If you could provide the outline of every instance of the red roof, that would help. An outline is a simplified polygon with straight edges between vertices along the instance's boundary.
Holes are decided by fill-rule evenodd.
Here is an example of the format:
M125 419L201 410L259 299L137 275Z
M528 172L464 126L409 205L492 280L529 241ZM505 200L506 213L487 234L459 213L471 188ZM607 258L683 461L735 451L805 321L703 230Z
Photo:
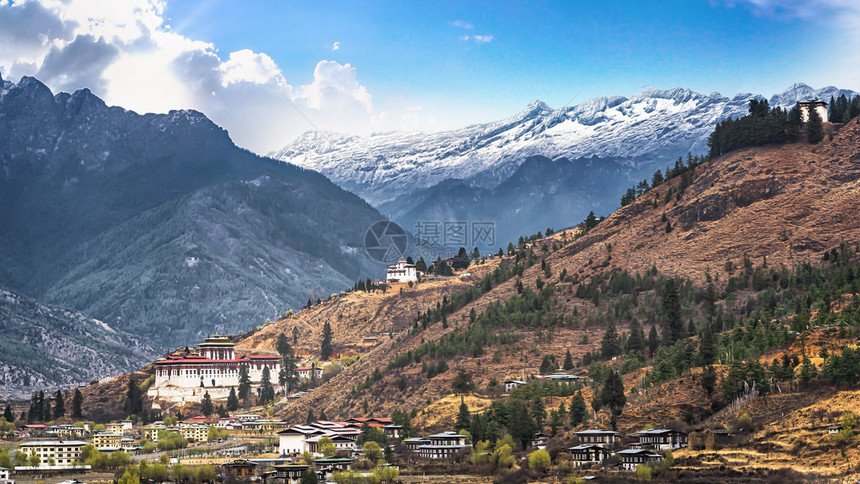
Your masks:
M277 361L280 357L268 355L248 355L232 359L211 359L205 356L199 355L183 355L181 356L168 356L155 362L156 365L192 364L199 364L240 363L254 360L269 361Z

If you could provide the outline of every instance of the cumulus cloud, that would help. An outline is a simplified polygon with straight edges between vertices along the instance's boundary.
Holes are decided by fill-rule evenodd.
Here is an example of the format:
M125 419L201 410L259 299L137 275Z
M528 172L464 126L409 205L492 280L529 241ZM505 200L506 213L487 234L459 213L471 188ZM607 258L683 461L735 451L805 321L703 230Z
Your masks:
M421 113L418 109L387 105L375 113L373 98L351 65L323 59L314 66L312 82L299 86L291 85L283 71L268 54L247 49L221 54L210 42L188 38L173 31L164 23L164 0L33 0L11 3L0 0L0 70L5 78L15 81L23 75L34 75L56 91L88 87L107 102L140 112L159 112L187 108L200 110L228 130L236 143L261 153L277 149L304 131L316 128L362 134L372 129L384 129L403 121L404 113ZM416 114L409 119L428 119L422 114ZM341 44L335 41L331 50L337 51Z

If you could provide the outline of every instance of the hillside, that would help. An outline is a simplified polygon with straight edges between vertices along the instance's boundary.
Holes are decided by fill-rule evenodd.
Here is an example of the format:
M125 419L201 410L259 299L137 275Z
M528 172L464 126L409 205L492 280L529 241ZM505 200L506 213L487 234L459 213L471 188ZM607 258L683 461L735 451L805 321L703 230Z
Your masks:
M817 147L801 143L741 150L699 166L689 173L690 183L678 198L682 177L678 176L620 210L579 238L569 231L533 244L536 260L545 255L552 274L548 279L538 262L524 270L523 275L495 285L489 292L448 314L449 329L438 322L383 343L319 389L279 410L281 415L302 418L310 408L325 408L327 415L350 415L367 405L369 412L387 414L395 408L419 409L450 392L450 383L459 367L467 370L481 389L493 379L502 380L509 374L536 374L544 355L562 356L569 348L575 361L598 346L607 321L613 321L623 333L633 314L647 326L659 319L658 295L664 275L681 278L684 297L698 298L693 284L704 287L708 272L722 293L718 302L729 324L747 315L741 302L749 295L756 296L749 288L723 292L729 280L755 267L788 268L807 262L818 265L824 252L838 247L840 243L860 240L860 225L857 218L860 147L860 128L856 119ZM478 331L467 323L472 309L480 314L494 303L510 301L517 293L517 278L525 288L535 288L538 277L555 284L554 294L546 301L541 326L500 326L516 336L503 344L497 329L477 357L455 350L444 355L449 370L427 379L421 367L439 361L432 357L393 368L389 366L396 356L415 351L427 342L442 341L441 347L456 348ZM621 282L625 271L639 275L641 293L623 297L606 286L613 274ZM607 293L605 298L577 297L577 291L589 292L593 282ZM700 308L684 309L695 321L701 318ZM498 263L511 267L517 260L508 255ZM368 379L376 368L382 370L380 377ZM655 266L658 272L643 278L644 273ZM673 229L667 233L664 212ZM397 389L402 378L408 391ZM750 269L745 269L744 254L748 256ZM726 267L727 258L733 261L731 269Z
M88 90L54 94L36 78L24 77L16 84L0 80L0 222L0 283L17 293L50 304L71 308L126 332L147 337L156 349L193 343L209 333L242 331L304 305L309 296L322 297L352 285L358 277L379 273L382 267L367 256L362 248L366 229L383 217L361 199L335 186L322 175L255 155L234 145L227 132L195 110L143 115L107 105ZM137 362L124 369L137 369Z
M0 392L5 396L15 398L28 398L33 391L58 387L69 388L86 384L92 380L109 375L118 375L125 372L130 368L137 368L148 362L157 352L139 338L74 311L45 305L6 290L0 289L0 330L4 336L0 341Z

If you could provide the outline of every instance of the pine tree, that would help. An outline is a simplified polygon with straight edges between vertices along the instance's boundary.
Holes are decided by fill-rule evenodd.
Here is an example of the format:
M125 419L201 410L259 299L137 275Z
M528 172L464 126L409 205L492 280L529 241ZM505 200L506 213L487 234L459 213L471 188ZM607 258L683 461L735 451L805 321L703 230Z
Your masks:
M14 422L15 418L12 411L11 406L8 402L7 404L3 415L7 422Z
M537 432L542 431L544 421L546 420L547 414L543 401L541 397L538 397L533 400L530 410L530 414L537 427Z
M239 376L238 397L244 401L247 405L247 399L249 398L251 390L251 384L247 366L248 365L242 364L239 367Z
M227 399L227 405L226 409L231 412L237 411L239 407L239 403L235 388L231 388L230 392Z
M818 370L816 366L811 361L808 357L804 356L802 361L801 368L800 372L798 376L798 380L801 385L806 385L818 377Z
M563 370L568 371L574 368L574 364L571 353L570 352L568 348L565 355L565 359L563 365Z
M617 417L621 415L626 402L626 397L624 394L623 382L619 373L615 371L611 371L608 376L600 395L600 400L603 405L609 407L610 411L612 429L616 430Z
M76 389L73 396L72 405L72 418L78 419L83 417L82 410L83 400L83 396L80 389Z
M551 435L555 436L559 428L563 425L561 416L557 410L552 410L550 413L550 425Z
M471 415L467 406L461 396L461 402L455 423L454 427L456 431L469 430L471 426Z
M210 395L207 390L204 394L201 404L201 412L204 416L209 417L214 411L214 407Z
M701 365L710 365L716 358L716 344L714 335L710 324L705 322L705 327L700 340L698 359Z
M677 284L674 278L670 278L666 282L662 292L662 308L663 312L661 321L662 337L662 343L666 346L672 346L678 339L682 338L682 328L680 298Z
M630 325L630 333L627 342L627 353L629 354L633 351L638 351L644 354L645 346L645 336L641 324L634 318Z
M319 420L326 421L328 420L328 418L324 409L323 409L320 411Z
M331 327L329 322L325 322L323 330L323 338L321 344L320 356L322 360L327 360L331 356L333 352L332 343L332 332Z
M130 377L127 387L123 409L128 416L141 414L143 408L143 400L142 393L134 379Z
M823 121L817 111L812 105L808 108L809 114L807 125L807 141L811 144L817 144L824 138Z
M53 418L57 419L65 416L65 405L62 392L59 390L57 390L54 395L54 405Z
M659 338L656 329L656 325L652 325L649 332L648 342L649 352L652 358L654 356L657 349L659 345Z
M715 388L717 377L715 370L712 366L708 365L703 371L701 382L702 387L706 390L709 399L710 398Z
M39 395L39 401L41 404L41 415L40 420L45 421L50 421L52 412L51 413L51 408L50 399L46 399L44 392L40 390Z
M309 409L308 414L306 418L306 424L309 424L315 421L316 419L312 409Z
M264 405L274 400L274 389L271 383L271 374L268 366L264 366L262 371L260 387L258 389L258 393L260 404Z
M508 429L515 442L519 442L525 449L533 439L536 432L536 425L523 400L517 399L512 399L509 405L509 414Z
M608 359L619 354L620 352L620 345L618 339L618 334L614 322L610 321L607 325L601 344L601 354L604 359Z

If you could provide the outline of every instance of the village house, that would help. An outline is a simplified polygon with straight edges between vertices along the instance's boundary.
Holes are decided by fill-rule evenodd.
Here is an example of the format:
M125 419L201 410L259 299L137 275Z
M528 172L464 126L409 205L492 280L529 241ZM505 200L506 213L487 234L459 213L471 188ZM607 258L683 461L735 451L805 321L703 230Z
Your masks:
M810 109L814 109L816 111L823 122L828 122L828 118L827 103L816 99L813 100L805 101L799 103L800 106L802 122L806 124L809 120L809 115Z
M310 467L305 464L285 464L283 465L276 465L272 467L275 469L274 476L277 480L286 484L299 484L302 478Z
M550 435L540 432L534 436L531 442L531 447L536 447L541 449L545 448L550 439Z
M403 441L406 448L414 453L418 453L419 448L424 445L430 445L431 443L430 439L419 437L409 438Z
M255 472L256 464L246 459L237 459L223 464L224 473L227 477L231 477L238 480L244 480L249 479L255 476Z
M603 447L591 444L573 446L568 449L572 455L572 462L577 466L582 466L590 464L598 464L609 458L612 454L611 451Z
M105 431L109 433L121 434L124 432L125 424L121 422L112 422L105 424Z
M15 482L10 480L10 468L0 467L0 483L8 483L15 484L13 483Z
M687 433L671 429L645 429L634 434L638 439L639 446L646 446L660 450L675 449L687 447L688 439Z
M111 432L97 432L92 437L93 446L100 450L120 448L122 443L122 434Z
M606 448L610 448L615 446L621 442L620 432L594 429L584 431L576 432L575 434L579 439L580 444L592 444Z
M511 380L506 380L504 383L505 392L508 393L513 389L521 386L525 386L526 382L525 381L517 380L509 379Z
M208 438L209 427L202 425L183 425L179 430L183 438L191 442L206 442Z
M143 438L151 442L156 443L158 442L158 435L159 431L167 430L164 425L156 424L150 424L142 428Z
M642 465L651 466L662 461L663 457L662 455L655 453L651 450L643 449L627 449L616 452L616 454L621 460L622 467L626 470L630 471L634 471L638 465Z
M417 270L415 265L407 263L408 262L402 258L393 265L387 267L387 272L386 281L392 283L398 283L417 282Z
M419 445L417 451L419 457L425 459L449 459L457 455L470 446L466 444L466 437L455 432L448 431L428 436L429 444Z
M295 369L297 375L300 379L307 380L311 379L311 374L316 379L321 379L323 372L323 367L309 366L307 367L299 367Z
M29 442L21 443L18 448L18 452L25 452L29 455L35 453L40 459L40 467L47 466L52 461L54 466L65 467L74 465L75 462L80 456L81 451L87 443L82 441L33 441Z
M571 375L566 373L559 372L553 374L542 376L543 379L558 383L567 384L566 385L583 383L585 379L583 377L575 375Z

